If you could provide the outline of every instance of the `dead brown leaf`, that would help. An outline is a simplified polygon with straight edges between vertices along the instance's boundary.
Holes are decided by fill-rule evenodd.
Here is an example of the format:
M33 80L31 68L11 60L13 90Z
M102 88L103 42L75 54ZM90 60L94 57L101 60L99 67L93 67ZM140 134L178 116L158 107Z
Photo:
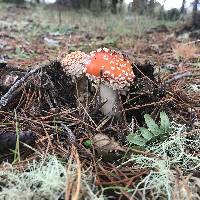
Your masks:
M124 151L124 149L115 141L113 140L115 139L110 139L107 135L101 134L96 134L93 138L94 148L98 151L102 152L107 153L114 151Z

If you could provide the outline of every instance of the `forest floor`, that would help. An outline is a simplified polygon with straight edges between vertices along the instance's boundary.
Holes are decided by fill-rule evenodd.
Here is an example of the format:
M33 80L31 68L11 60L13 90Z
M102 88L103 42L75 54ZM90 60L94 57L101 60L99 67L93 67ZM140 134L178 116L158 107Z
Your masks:
M0 159L0 199L74 199L200 199L200 172L199 168L200 158L200 123L200 42L198 30L180 32L183 22L165 22L143 16L127 15L118 15L114 16L107 13L98 15L87 11L59 10L55 6L16 5L0 3ZM69 75L64 74L59 63L60 56L79 49L87 53L102 47L116 49L122 52L131 60L136 77L135 81L131 85L129 93L122 97L123 119L111 119L103 116L93 100L96 93L87 90L88 101L81 105L75 91L76 86ZM21 80L28 74L27 78L6 96L16 80ZM5 97L10 99L5 103Z

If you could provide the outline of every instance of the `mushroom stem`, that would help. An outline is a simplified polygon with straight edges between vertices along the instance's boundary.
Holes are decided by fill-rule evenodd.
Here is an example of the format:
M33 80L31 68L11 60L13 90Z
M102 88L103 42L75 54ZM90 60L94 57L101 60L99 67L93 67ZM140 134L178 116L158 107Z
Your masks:
M112 116L116 116L118 111L119 111L119 99L117 90L113 90L113 89L104 84L100 84L99 93L100 91L100 99L101 103L102 103L106 102L105 103L101 108L102 113L105 115Z

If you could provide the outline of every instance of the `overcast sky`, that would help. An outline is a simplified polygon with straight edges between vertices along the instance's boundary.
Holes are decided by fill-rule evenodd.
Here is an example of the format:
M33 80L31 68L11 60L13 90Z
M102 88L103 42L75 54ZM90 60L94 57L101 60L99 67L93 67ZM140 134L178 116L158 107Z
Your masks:
M168 9L166 10L173 8L180 8L182 3L182 0L166 0L165 5L165 9ZM190 3L194 0L186 0L188 6L189 4L190 6ZM163 4L164 0L156 0L159 2L162 4ZM132 0L125 0L127 3L132 2Z

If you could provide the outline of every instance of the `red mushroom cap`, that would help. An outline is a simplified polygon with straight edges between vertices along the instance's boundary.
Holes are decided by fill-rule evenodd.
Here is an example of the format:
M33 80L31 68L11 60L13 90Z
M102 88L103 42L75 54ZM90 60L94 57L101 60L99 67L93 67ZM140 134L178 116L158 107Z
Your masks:
M90 53L90 61L89 63L85 65L86 71L86 75L91 78L94 79L101 78L104 84L105 84L114 89L117 89L122 90L129 86L130 86L130 82L134 81L135 76L133 72L131 64L129 60L123 55L113 50L110 50L106 48L101 49L101 48Z
M81 76L85 71L85 66L89 61L89 55L88 55L85 53L80 51L76 51L74 52L73 52L64 56L61 60L61 65L63 66L63 70L68 74L69 74L79 77L77 76Z

